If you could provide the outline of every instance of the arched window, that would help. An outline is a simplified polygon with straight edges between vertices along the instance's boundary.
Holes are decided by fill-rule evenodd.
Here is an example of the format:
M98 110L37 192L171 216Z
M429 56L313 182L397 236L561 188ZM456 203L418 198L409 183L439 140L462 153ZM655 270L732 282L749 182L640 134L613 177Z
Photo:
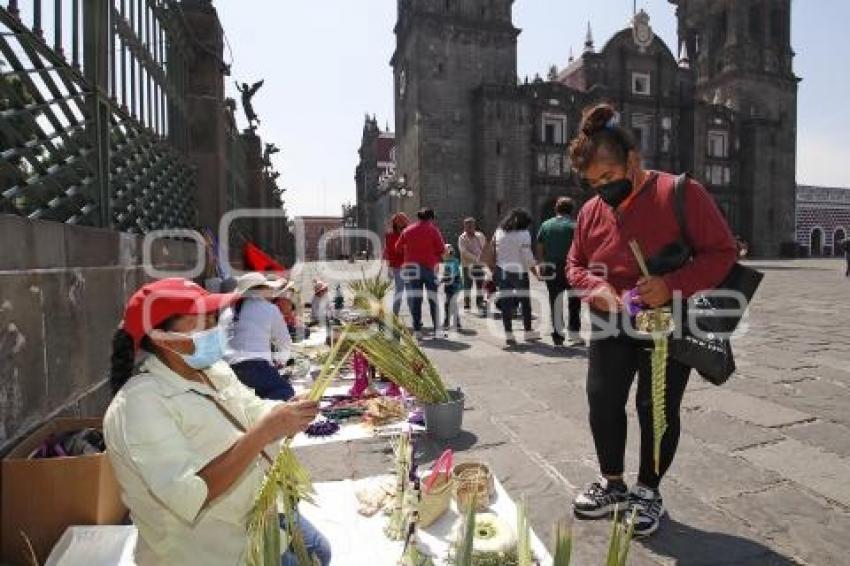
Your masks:
M820 228L813 228L811 232L810 239L810 255L813 257L817 257L822 255L823 251L823 230Z
M833 255L838 256L842 255L842 243L847 239L847 233L844 228L838 228L834 231L833 238Z

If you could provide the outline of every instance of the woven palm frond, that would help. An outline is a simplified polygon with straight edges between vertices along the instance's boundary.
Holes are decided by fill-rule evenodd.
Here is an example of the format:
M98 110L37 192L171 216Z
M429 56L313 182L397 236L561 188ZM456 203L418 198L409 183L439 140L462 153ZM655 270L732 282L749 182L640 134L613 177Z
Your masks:
M424 403L440 403L449 401L449 395L441 378L434 365L421 349L417 341L401 321L390 312L386 313L373 301L373 310L364 312L358 321L349 323L346 338L351 347L362 352L371 364L390 380L411 393Z
M666 416L666 374L668 351L668 336L657 336L653 338L654 345L651 357L651 382L652 404L653 440L653 453L655 473L660 474L660 461L661 443L668 427Z
M654 468L657 475L660 471L660 453L661 443L668 426L666 415L666 377L669 337L673 323L672 314L669 309L661 308L642 311L637 317L637 330L651 337L653 341L653 347L651 355L651 388L653 432L653 446Z
M313 489L309 474L296 457L290 446L292 439L286 439L277 457L265 477L256 496L247 526L249 542L248 566L279 566L282 549L292 548L300 566L313 566L315 559L309 555L299 523L298 504L302 501L312 502ZM346 340L339 340L326 358L320 373L307 398L318 402L352 351ZM279 525L278 498L282 499L287 538L286 544L282 543Z

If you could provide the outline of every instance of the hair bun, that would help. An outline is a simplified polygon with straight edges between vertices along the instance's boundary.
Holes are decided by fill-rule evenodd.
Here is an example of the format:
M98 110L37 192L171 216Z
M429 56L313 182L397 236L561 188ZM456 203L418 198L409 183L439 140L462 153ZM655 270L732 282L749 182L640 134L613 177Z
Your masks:
M617 112L610 104L602 103L593 107L586 111L582 119L581 130L585 136L592 136L607 127L609 123L617 117Z

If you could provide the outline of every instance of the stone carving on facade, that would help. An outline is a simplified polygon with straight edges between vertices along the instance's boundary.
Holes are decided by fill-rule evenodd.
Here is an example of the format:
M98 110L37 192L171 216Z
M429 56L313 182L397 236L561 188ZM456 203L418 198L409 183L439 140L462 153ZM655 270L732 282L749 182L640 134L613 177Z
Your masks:
M265 146L262 160L265 167L270 168L272 167L271 156L280 152L280 148L279 148L273 143L266 143Z
M636 44L641 52L645 52L651 45L654 39L655 35L649 23L651 18L649 16L643 9L634 16L633 23L633 35L635 44Z

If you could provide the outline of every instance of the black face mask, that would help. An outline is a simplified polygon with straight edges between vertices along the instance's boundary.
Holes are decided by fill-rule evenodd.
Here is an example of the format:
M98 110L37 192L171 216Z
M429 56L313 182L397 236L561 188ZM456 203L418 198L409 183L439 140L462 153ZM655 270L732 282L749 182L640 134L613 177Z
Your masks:
M601 199L610 206L615 209L621 205L629 196L633 190L633 184L628 178L624 178L606 184L601 186L596 189Z

